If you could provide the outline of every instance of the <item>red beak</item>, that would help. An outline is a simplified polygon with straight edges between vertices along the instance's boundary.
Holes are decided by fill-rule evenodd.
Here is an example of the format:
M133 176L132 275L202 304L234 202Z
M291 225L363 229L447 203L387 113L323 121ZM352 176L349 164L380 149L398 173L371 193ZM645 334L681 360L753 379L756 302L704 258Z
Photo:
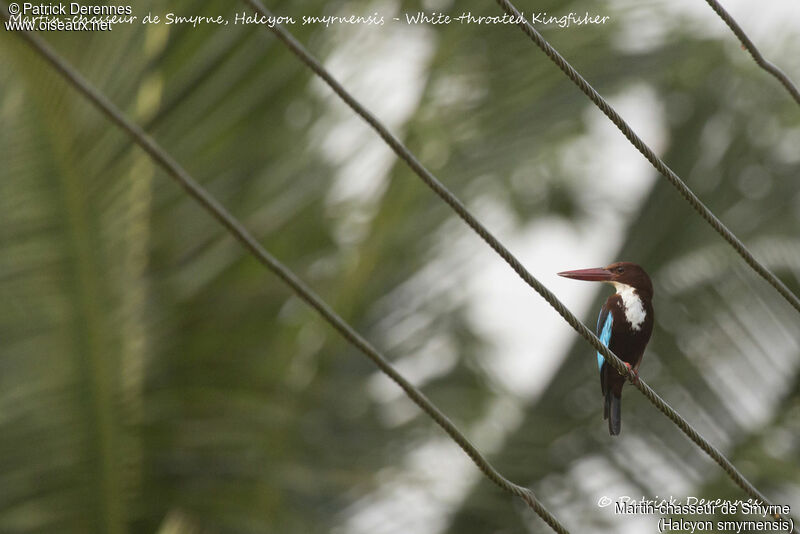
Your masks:
M613 273L603 268L592 268L590 269L585 269L561 272L557 275L564 277L578 280L591 281L609 281L613 278Z

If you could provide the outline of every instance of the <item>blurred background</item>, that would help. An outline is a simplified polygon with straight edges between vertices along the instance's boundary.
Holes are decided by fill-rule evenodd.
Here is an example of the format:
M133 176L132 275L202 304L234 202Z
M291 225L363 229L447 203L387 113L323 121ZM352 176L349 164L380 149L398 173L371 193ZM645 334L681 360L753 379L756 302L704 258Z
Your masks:
M465 455L388 380L253 259L139 150L14 35L4 29L0 41L0 533L71 532L423 534L550 531L532 512L485 480ZM253 232L263 245L307 281L454 420L508 478L530 487L572 532L653 532L657 516L619 516L597 504L599 498L747 498L726 475L632 387L624 389L622 436L608 436L593 351L373 134L266 29L231 26L118 25L111 33L43 34L51 45L159 142ZM797 313L744 263L538 49L514 26L461 25L413 26L390 20L420 10L500 16L496 3L485 0L274 1L267 6L279 15L384 15L385 26L290 26L290 30L451 189L505 244L591 328L609 288L557 278L556 272L627 260L643 264L655 282L656 327L641 369L642 376L773 501L800 510L800 327ZM669 2L518 0L521 11L609 15L607 25L538 29L594 85L707 204L797 295L800 286L800 109L778 82L759 68L703 0ZM800 5L794 0L724 2L766 56L800 81ZM243 3L185 1L136 3L133 14L226 15L249 12Z

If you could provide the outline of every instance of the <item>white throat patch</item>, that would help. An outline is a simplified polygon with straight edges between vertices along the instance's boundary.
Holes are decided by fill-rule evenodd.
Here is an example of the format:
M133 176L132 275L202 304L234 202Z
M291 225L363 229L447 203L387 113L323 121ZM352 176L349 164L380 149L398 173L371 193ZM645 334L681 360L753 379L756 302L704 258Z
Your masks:
M621 296L626 319L634 331L640 330L642 324L647 316L641 299L637 294L634 287L616 282L612 282L616 289L617 294Z

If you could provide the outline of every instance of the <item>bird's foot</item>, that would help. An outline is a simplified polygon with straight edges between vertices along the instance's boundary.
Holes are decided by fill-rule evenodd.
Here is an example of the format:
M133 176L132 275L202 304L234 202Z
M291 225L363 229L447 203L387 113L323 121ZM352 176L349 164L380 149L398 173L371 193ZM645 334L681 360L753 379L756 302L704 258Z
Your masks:
M640 381L638 371L632 367L629 363L625 362L623 362L628 369L630 373L630 380L632 384L637 385L638 385Z

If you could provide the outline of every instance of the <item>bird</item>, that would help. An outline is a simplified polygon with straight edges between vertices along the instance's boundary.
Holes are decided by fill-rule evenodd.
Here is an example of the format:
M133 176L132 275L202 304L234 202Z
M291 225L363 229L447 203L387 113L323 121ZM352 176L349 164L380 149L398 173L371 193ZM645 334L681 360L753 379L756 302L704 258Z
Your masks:
M578 280L606 282L612 284L616 290L606 301L602 307L598 319L596 332L601 342L622 360L631 372L633 382L637 383L639 379L638 371L646 347L650 339L654 322L654 313L652 304L653 288L650 278L642 267L632 262L616 262L605 267L559 272L559 276ZM604 400L604 419L608 420L609 433L613 436L619 435L621 428L621 394L626 378L607 362L601 353L597 351L597 361L600 374L601 388Z

